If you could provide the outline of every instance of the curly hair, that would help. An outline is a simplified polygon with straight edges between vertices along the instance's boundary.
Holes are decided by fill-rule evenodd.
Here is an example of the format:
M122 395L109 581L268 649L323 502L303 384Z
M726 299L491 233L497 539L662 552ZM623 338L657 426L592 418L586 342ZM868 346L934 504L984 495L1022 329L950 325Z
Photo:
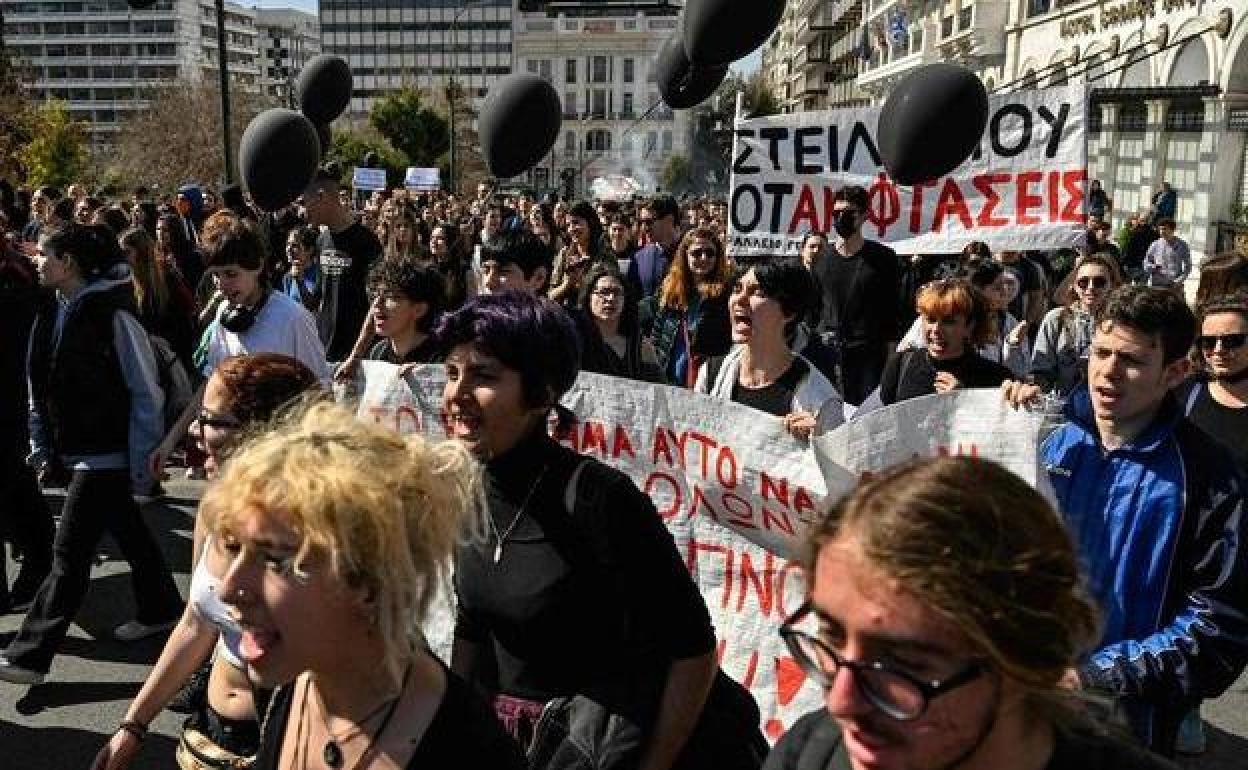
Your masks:
M1063 676L1099 638L1099 613L1082 580L1071 536L1050 504L1031 486L993 461L964 457L946 457L898 466L862 484L817 523L807 541L802 563L813 589L819 552L834 541L856 544L872 567L900 583L906 593L956 626L994 669L1022 684L1029 703L1054 716L1077 719L1077 697L1060 685Z
M480 469L467 450L455 441L433 441L417 435L402 436L382 426L357 419L349 408L322 400L299 408L243 446L204 496L199 511L214 539L234 534L250 511L279 512L300 538L294 562L295 576L306 575L305 566L313 553L326 557L332 577L370 597L366 609L386 649L381 664L396 681L416 651L426 645L420 628L433 598L446 584L453 548L467 536L481 536Z
M299 360L287 355L275 353L259 353L255 354L231 356L223 360L213 372L230 396L230 414L243 424L269 421L284 406L307 392L319 392L320 384L315 374Z
M368 277L368 288L371 295L387 289L397 292L412 302L426 303L428 310L417 323L418 332L428 333L446 308L447 290L445 279L436 267L409 256L394 257L388 256L373 267Z

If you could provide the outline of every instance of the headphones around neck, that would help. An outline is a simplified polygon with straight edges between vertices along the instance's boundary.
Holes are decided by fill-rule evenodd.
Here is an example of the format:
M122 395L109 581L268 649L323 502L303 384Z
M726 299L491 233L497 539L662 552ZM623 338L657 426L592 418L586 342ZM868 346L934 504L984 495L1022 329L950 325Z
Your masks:
M227 330L236 334L244 333L253 327L260 312L266 303L269 296L269 290L265 289L259 302L253 307L242 305L229 305L220 318L221 325Z

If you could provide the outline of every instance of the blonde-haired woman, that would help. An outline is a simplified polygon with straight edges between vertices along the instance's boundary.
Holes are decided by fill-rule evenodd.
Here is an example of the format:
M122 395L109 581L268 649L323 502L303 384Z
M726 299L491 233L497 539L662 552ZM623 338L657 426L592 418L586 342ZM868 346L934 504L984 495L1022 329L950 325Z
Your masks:
M728 316L728 298L733 281L733 265L726 255L723 244L713 230L695 227L681 239L670 267L656 295L643 300L639 306L642 332L654 344L665 381L674 385L693 387L701 363L711 356L727 354L732 344Z
M468 533L478 530L479 469L466 450L454 443L399 436L379 426L359 421L344 407L320 402L241 449L203 499L200 514L229 563L220 590L242 629L240 652L252 682L276 689L266 716L256 768L345 768L444 767L523 768L523 759L487 708L428 651L419 627L436 592L444 582L453 547Z

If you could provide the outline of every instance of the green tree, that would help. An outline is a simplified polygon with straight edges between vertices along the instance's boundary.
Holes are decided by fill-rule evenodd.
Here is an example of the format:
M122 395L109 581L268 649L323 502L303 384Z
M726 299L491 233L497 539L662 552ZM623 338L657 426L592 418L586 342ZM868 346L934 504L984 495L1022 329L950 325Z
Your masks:
M665 164L661 173L661 182L666 192L679 194L690 190L692 181L691 177L692 167L689 159L681 155L671 155Z
M349 185L355 167L364 165L364 158L370 152L376 153L381 166L386 169L388 185L401 185L406 172L407 158L388 143L376 130L367 129L352 131L353 130L334 131L332 145L326 160L337 162L342 168L342 182Z
M29 183L36 186L50 184L64 186L76 181L86 169L89 156L86 144L86 131L83 124L73 119L65 102L51 101L38 106L31 112L28 125L31 140L19 153L20 159L27 170Z
M369 117L370 125L396 149L406 156L409 165L424 167L435 167L449 148L447 120L437 111L426 105L422 93L417 89L406 87L379 100L374 104Z

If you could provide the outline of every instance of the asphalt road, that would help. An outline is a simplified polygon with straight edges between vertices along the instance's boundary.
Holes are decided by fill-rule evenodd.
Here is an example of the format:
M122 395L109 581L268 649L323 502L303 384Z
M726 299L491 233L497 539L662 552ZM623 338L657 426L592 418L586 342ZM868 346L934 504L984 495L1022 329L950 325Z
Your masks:
M87 600L45 684L30 688L0 683L0 770L84 770L117 725L163 644L163 636L128 645L111 640L111 628L131 618L133 610L127 567L110 541L100 546L101 563L95 568ZM1248 770L1248 675L1219 699L1206 703L1203 711L1209 735L1209 750L1202 758L1182 761L1183 768L1205 770ZM160 543L184 594L189 580L191 517L200 484L175 482L168 485L171 498L143 509L148 522L158 534ZM149 737L132 768L136 770L167 770L174 767L173 753L182 717L166 711L153 723ZM0 616L0 647L6 646L21 622L20 615ZM50 503L59 504L59 498L49 494ZM16 568L9 563L10 576Z

